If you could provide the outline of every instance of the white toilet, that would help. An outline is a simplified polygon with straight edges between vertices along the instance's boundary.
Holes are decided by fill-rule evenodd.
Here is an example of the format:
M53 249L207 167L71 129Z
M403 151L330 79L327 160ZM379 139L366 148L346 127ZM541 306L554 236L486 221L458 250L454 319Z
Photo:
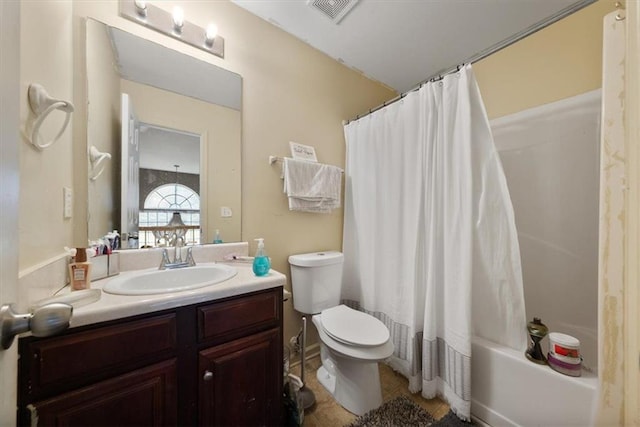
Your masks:
M340 304L343 257L341 252L322 252L289 256L294 308L301 313L313 315L312 320L316 327L321 341L321 353L322 365L317 372L318 380L344 408L357 415L361 415L383 404L377 363L391 356L394 349L388 330L382 322L372 316Z

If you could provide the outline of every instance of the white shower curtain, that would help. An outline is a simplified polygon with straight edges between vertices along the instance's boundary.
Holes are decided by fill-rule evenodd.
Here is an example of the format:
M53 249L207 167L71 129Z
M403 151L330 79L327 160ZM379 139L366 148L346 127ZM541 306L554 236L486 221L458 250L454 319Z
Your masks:
M429 83L397 102L345 126L347 153L343 249L345 256L342 301L382 319L390 331L396 349L389 364L409 378L409 389L429 398L439 394L462 419L470 419L470 374L471 336L475 334L520 350L526 347L526 322L519 251L512 206L499 158L494 146L487 118L471 66L467 66L437 82Z

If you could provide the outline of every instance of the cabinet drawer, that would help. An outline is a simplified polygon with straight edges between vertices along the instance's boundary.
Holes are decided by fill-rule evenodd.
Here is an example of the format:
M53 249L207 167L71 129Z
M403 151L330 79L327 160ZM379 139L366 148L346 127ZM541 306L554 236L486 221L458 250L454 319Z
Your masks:
M198 308L199 334L200 341L209 340L223 337L240 336L266 328L279 325L281 321L282 293L281 288L276 288L269 291L211 304Z
M127 370L161 357L165 358L176 351L176 314L170 314L74 333L68 335L36 340L28 343L23 355L29 358L26 364L31 382L29 386L31 392L36 395L45 388L66 388Z

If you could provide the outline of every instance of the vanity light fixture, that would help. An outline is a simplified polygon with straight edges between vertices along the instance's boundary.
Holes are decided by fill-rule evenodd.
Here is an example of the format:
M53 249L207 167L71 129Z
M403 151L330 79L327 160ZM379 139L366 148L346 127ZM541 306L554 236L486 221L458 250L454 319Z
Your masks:
M205 34L205 44L210 47L214 45L213 44L217 35L218 29L217 25L216 25L212 23L207 26Z
M172 15L173 29L177 34L181 34L184 24L184 13L183 9L177 6L173 8Z
M208 52L221 58L224 58L224 38L217 34L218 29L215 24L211 24L205 29L186 20L184 10L179 7L175 7L171 13L159 7L153 5L144 0L119 0L120 10L120 16L159 32L184 42L192 46Z

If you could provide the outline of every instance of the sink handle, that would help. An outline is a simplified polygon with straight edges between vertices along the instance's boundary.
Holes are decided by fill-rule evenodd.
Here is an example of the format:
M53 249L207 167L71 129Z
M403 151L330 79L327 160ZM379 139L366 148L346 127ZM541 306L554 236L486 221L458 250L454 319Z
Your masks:
M168 251L166 248L163 248L162 253L162 258L161 263L159 267L159 270L163 270L166 269L166 265L171 263L169 258Z
M15 336L30 330L35 337L42 337L56 334L68 328L70 320L72 316L73 308L71 305L62 303L50 303L35 309L33 313L21 314L14 313L13 305L3 305L0 309L0 340L2 349L7 350L11 345Z
M195 261L192 254L192 247L188 247L187 249L187 253L185 262L191 267L196 265Z

